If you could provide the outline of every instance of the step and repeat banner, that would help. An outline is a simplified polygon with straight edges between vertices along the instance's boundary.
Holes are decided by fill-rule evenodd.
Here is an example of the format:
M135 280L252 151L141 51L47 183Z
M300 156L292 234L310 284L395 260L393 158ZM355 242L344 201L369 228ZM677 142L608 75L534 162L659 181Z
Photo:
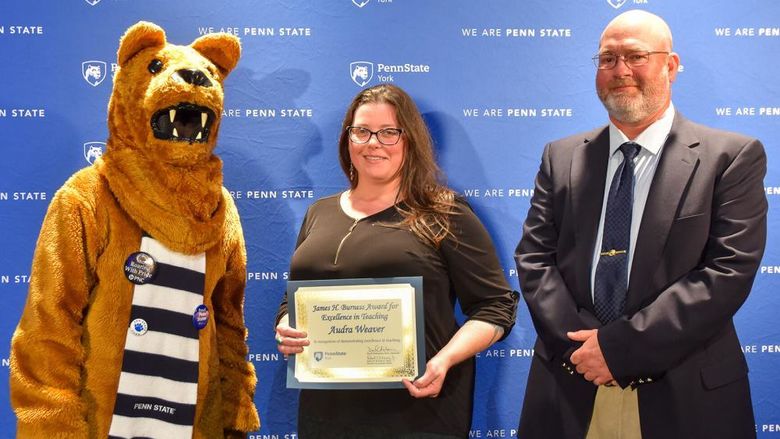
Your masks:
M767 148L769 167L764 186L770 203L768 245L753 291L735 319L748 362L759 437L780 437L780 330L776 322L780 309L780 241L776 232L780 192L780 4L777 0L696 0L489 0L485 1L419 0L236 0L230 1L6 0L0 10L0 154L0 401L0 437L14 437L15 419L8 402L8 346L26 297L32 256L41 221L55 192L72 173L92 163L103 151L107 134L106 115L120 35L134 22L145 19L163 26L171 43L186 44L206 33L224 31L240 36L244 55L226 82L225 105L217 152L224 161L225 184L237 203L246 237L248 269L245 312L249 332L249 360L255 365L259 381L255 400L264 425L253 438L296 438L297 391L285 389L286 360L277 353L273 337L274 317L288 277L288 263L306 207L318 198L343 190L347 184L337 162L337 140L345 108L360 88L390 81L413 95L434 136L438 159L454 189L467 197L492 235L509 282L519 289L512 254L519 240L543 146L548 141L607 123L607 116L595 94L593 57L602 28L617 14L636 7L664 16L673 30L675 49L683 60L672 97L678 110L695 121L761 138ZM472 438L515 437L535 335L525 304L520 305L516 327L507 339L479 355Z

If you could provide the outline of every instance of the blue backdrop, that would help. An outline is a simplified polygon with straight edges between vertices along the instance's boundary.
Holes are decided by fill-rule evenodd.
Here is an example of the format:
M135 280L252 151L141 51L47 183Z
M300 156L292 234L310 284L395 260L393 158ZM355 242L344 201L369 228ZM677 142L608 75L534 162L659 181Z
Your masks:
M273 318L285 285L286 273L297 230L307 206L317 198L342 190L347 183L337 163L336 143L344 110L359 88L389 81L402 86L415 98L432 131L439 159L452 187L467 196L492 235L509 282L518 289L512 254L524 222L542 149L545 142L606 123L606 114L594 92L595 69L591 62L601 30L612 17L631 8L643 8L665 17L674 32L674 47L683 61L672 96L678 111L699 122L756 136L764 142L770 160L765 190L770 202L768 247L752 293L735 320L748 359L759 438L780 433L780 384L775 377L780 363L780 331L775 321L780 308L780 296L776 296L780 263L776 205L780 191L778 160L780 133L780 5L776 0L708 1L629 0L492 0L488 1L414 0L251 1L5 0L0 11L0 130L2 134L0 170L0 400L7 401L8 345L25 300L33 250L42 218L55 191L72 173L89 164L107 136L106 113L119 38L127 27L142 18L163 26L171 43L186 44L205 32L228 31L241 37L244 57L226 82L225 110L217 151L224 161L225 185L234 193L245 232L249 256L246 319L250 331L248 359L256 365L259 381L255 400L264 423L256 438L295 438L297 393L284 387L285 360L274 349ZM507 339L480 355L472 437L512 437L518 421L535 334L525 305L521 305L515 329ZM0 403L0 437L13 437L15 420L8 403ZM366 67L364 76L352 78L353 63Z

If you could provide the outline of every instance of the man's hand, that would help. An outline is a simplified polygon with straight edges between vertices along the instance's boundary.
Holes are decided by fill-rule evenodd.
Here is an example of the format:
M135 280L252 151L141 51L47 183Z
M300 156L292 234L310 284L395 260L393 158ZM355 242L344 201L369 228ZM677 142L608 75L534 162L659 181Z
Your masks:
M599 344L597 336L598 329L592 329L590 330L582 330L574 332L568 332L567 335L573 341L583 342L583 345L572 354L570 360L576 367L577 372L583 375L585 379L596 385L601 385L613 382L614 379L607 365Z

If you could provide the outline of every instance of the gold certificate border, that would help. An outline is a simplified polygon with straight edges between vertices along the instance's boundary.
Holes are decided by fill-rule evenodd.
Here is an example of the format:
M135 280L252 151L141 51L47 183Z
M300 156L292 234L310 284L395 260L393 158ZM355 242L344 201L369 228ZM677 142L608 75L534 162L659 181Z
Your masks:
M314 357L317 348L306 347L303 353L295 355L295 378L300 382L322 383L339 382L359 383L364 382L400 382L402 378L413 379L418 376L416 304L415 299L415 287L408 283L392 283L390 284L372 284L301 286L295 293L295 328L308 332L310 325L310 312L314 306L326 303L340 302L357 303L384 300L400 302L401 330L401 366L387 367L381 366L343 367L325 368L316 366L317 362Z

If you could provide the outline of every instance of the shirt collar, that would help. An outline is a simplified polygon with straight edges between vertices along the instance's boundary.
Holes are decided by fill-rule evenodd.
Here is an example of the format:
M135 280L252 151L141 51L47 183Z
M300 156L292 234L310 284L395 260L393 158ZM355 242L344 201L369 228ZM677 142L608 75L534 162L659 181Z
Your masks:
M669 106L664 113L661 118L654 122L643 131L634 141L646 150L654 155L659 153L671 130L675 114L675 109L671 101ZM619 130L611 121L609 125L610 145L610 158L621 145L629 140L626 135Z

